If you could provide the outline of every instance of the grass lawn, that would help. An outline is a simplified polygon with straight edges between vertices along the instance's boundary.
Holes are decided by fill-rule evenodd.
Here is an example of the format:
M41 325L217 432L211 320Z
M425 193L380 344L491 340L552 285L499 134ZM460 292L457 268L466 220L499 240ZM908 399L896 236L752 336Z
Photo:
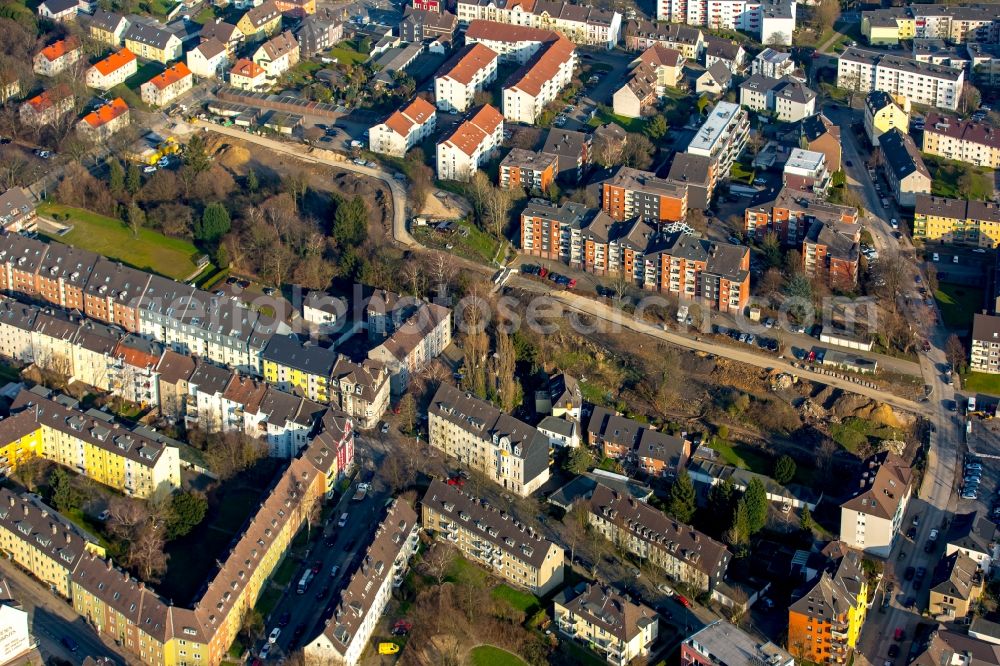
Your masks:
M72 224L74 228L63 236L52 237L57 241L88 250L119 260L136 268L151 271L178 280L183 280L196 271L196 258L202 254L188 241L171 238L150 229L140 229L137 237L133 237L131 230L121 221L82 209L49 203L38 206L38 213L49 218L59 213L61 220Z
M603 666L607 663L595 654L572 639L561 638L557 651L563 655L569 660L565 663L573 663L582 666Z
M871 439L883 440L888 439L903 439L903 434L890 427L883 426L868 420L859 418L849 418L839 423L831 425L831 435L834 440L849 452L857 454L861 446Z
M93 521L83 513L82 509L71 509L62 512L67 518L81 529L95 537L103 548L109 549L111 544L103 535L102 525Z
M150 13L159 16L166 16L176 3L171 0L147 0L141 3L141 6L145 6Z
M321 64L310 60L301 60L297 65L283 75L285 81L289 86L296 87L300 87L312 82L314 77L315 72L321 69Z
M474 648L470 651L470 663L474 666L526 666L526 662L516 655L505 650L489 645L481 645Z
M963 376L962 385L964 389L978 393L983 393L1000 396L1000 375L975 372L971 372Z
M283 590L279 587L272 587L268 586L258 600L255 609L260 613L263 618L267 618L280 600Z
M642 118L629 118L615 114L609 111L598 109L594 117L588 121L588 126L597 127L609 123L616 123L628 132L641 133L647 121Z
M720 457L728 464L744 469L769 476L773 470L773 462L770 456L752 448L740 445L735 445L715 437L710 447L718 452Z
M952 284L940 284L938 289L935 293L945 324L950 328L960 329L963 333L970 327L974 313L979 311L983 302L983 290L979 288Z
M730 176L732 180L742 182L748 185L751 184L755 176L755 171L751 166L738 162L734 162L731 169Z
M328 55L333 58L336 58L338 63L349 65L364 63L368 60L368 55L357 51L353 40L345 40L335 47L329 50Z
M273 582L280 586L286 586L291 583L299 564L298 562L291 558L286 556L281 565L277 568L272 577Z
M980 168L967 164L934 156L925 156L925 161L932 178L932 195L944 197L964 199L985 200L992 198L993 188L993 179L988 169ZM960 183L964 175L968 182Z
M193 19L194 22L204 25L213 20L216 16L215 8L208 3Z
M438 234L429 227L418 227L416 231L421 240L433 246L437 246L476 262L491 264L496 256L499 245L497 240L470 222L464 220L458 223L459 227L467 230L467 235L463 236L458 232L448 235Z
M502 600L506 602L512 607L529 615L540 607L538 598L529 593L513 589L507 585L501 584L492 590L491 596L497 600Z

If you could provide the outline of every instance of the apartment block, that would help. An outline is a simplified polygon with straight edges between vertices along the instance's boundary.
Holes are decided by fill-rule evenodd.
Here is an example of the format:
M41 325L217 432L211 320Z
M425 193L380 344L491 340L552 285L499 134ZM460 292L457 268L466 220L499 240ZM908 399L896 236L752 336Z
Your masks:
M150 21L136 21L131 23L123 35L124 45L130 52L143 59L156 61L165 65L183 56L183 42L176 34L160 24Z
M457 4L457 15L460 23L467 25L478 20L486 20L510 25L557 31L566 38L577 44L613 49L620 40L622 16L617 12L587 5L547 0L520 0L514 3L508 3L497 0L459 0Z
M323 403L330 402L330 378L339 355L332 350L301 341L291 335L274 335L261 355L264 379L284 391L297 390L311 400Z
M679 522L641 501L622 495L617 491L599 483L595 488L588 503L590 525L605 538L662 570L673 579L687 584L700 591L710 591L723 580L731 555L724 545L690 527Z
M780 120L786 122L798 122L815 113L816 93L799 81L789 75L777 80L762 74L754 74L740 85L740 104L753 110L771 112Z
M993 169L1000 169L1000 129L986 123L945 116L932 111L928 113L925 124L921 149L924 153Z
M574 43L564 37L545 44L521 69L512 74L503 86L503 114L505 118L515 122L534 124L549 103L555 100L561 91L571 83L576 66L577 60Z
M454 545L465 557L483 567L492 574L536 595L543 596L563 583L565 556L563 548L501 510L465 493L458 488L434 479L421 501L422 523L425 530L439 539Z
M504 158L500 164L499 185L506 189L513 189L520 188L530 192L545 192L554 184L558 169L558 159L556 155L517 148L513 148Z
M916 195L931 193L931 176L913 139L898 129L893 129L881 135L879 142L882 158L882 170L896 200L901 207L912 209L915 205Z
M952 620L960 620L969 616L975 603L982 595L984 588L984 575L974 560L963 552L957 551L939 561L931 577L928 610L935 617L943 616Z
M944 536L946 557L959 552L970 558L980 570L987 573L991 572L993 565L1000 555L1000 540L998 536L1000 531L995 523L977 511L956 514L950 523Z
M502 142L504 117L498 110L489 105L483 105L469 119L464 121L445 139L437 144L436 155L437 177L442 180L453 180L468 181L479 167L491 158Z
M871 456L865 460L852 497L841 505L840 539L849 547L880 557L886 557L889 553L900 528L903 516L912 492L912 472L909 466L898 456L889 451Z
M802 244L802 268L805 275L811 278L819 278L832 289L851 292L857 285L860 256L860 240L861 224L832 224L816 221L811 226Z
M436 129L436 111L434 106L421 97L415 97L409 104L393 113L384 122L372 127L369 133L369 142L373 152L399 157L404 157L409 150L431 137Z
M957 109L965 77L962 70L893 55L889 55L849 46L838 58L837 87L859 92L878 90L897 96L904 96L912 102L953 110Z
M127 126L130 121L130 110L122 98L116 98L84 116L76 125L76 131L82 137L90 141L99 142L105 141L114 134Z
M716 620L683 640L680 646L680 666L714 666L720 662L735 666L739 664L767 664L771 666L795 666L794 658L785 650L770 641L763 641L724 620Z
M666 180L686 187L688 198L688 207L693 209L704 210L708 208L712 200L717 182L717 165L714 159L705 156L688 153L676 153L671 164Z
M377 527L374 537L359 564L352 572L346 586L341 592L333 614L320 635L305 644L304 651L307 660L314 660L318 663L332 663L354 666L359 663L369 641L375 631L395 588L399 587L408 568L408 562L418 549L420 526L417 515L412 506L400 499L394 499L387 514Z
M416 307L415 311L400 324L387 338L368 352L368 358L382 365L389 374L391 391L395 395L402 395L409 383L410 379L428 363L439 356L451 343L452 339L451 309L437 304L420 302Z
M795 27L796 9L796 0L657 0L657 20L705 27L716 30L743 30L751 33L762 43L779 45L790 45Z
M749 134L749 118L747 112L738 105L727 102L718 102L689 144L685 152L714 159L717 165L718 179L728 180L731 167L745 147Z
M330 382L331 403L353 418L358 427L362 429L374 429L389 407L390 397L390 376L388 370L381 364L367 359L359 364L342 357L334 365L331 373Z
M331 8L324 8L323 12L306 17L300 24L296 36L299 43L301 57L311 57L322 51L328 50L344 39L344 33L343 21L337 18Z
M556 128L552 128L547 133L542 152L558 155L558 179L575 185L580 182L593 159L593 138L592 134Z
M453 38L458 25L457 15L447 11L421 9L415 5L405 7L399 26L399 35L403 41L412 43L439 38L451 42Z
M901 40L918 39L941 39L954 44L983 42L994 43L1000 41L1000 22L993 6L986 4L968 4L964 5L918 5L888 8L862 12L861 32L870 45L897 45Z
M825 154L800 148L792 148L782 172L782 183L784 187L824 195L832 182L831 172L827 167Z
M798 246L803 242L816 221L836 226L840 224L853 225L858 222L858 212L856 208L829 203L813 193L787 188L783 188L777 192L766 190L755 196L745 211L744 230L748 235L753 235L760 241L769 233L776 233L784 246Z
M681 52L687 60L698 60L703 52L705 40L703 33L696 28L679 23L659 24L641 20L628 20L625 25L625 46L628 51L643 51L656 45Z
M87 71L85 77L87 86L93 88L101 90L108 90L117 85L124 83L126 79L138 72L138 62L135 56L127 49L123 48L91 66Z
M498 55L488 47L480 43L474 43L466 46L439 70L434 79L435 103L440 110L453 113L463 113L473 106L475 94L482 91L496 80L497 73Z
M687 212L687 185L656 177L652 172L642 171L628 167L620 167L613 175L600 183L601 203L603 209L613 220L622 221L638 218L652 223L678 221L685 219Z
M909 128L909 116L910 104L908 99L903 96L894 96L880 90L872 90L865 96L864 128L870 142L874 146L879 146L879 137L892 129L898 129L903 132L907 132Z
M152 106L165 107L193 88L193 74L183 62L178 62L140 86L141 96L144 102Z
M22 123L29 126L38 127L54 124L64 115L73 109L75 97L69 87L64 84L59 84L54 87L43 91L34 97L21 104L19 108L19 115Z
M768 47L755 56L751 64L751 73L756 76L757 74L775 79L779 79L787 75L792 75L795 70L795 65L794 61L789 53L779 51Z
M514 494L527 498L549 478L548 439L531 426L458 389L443 383L436 393L428 410L430 445L487 476L493 482Z
M1000 316L975 313L974 316L971 337L970 362L970 369L974 371L1000 375Z
M30 231L34 229L36 224L36 211L35 206L28 197L25 190L20 187L13 187L0 194L0 226L6 232L18 232L24 230Z
M1000 245L1000 205L993 202L943 198L919 193L915 199L913 230L913 237L949 244L973 245L979 247L994 248Z
M33 59L33 71L37 74L44 76L54 76L65 71L78 62L83 54L82 44L78 38L70 36L65 39L59 40L43 48Z
M124 34L131 23L123 15L98 9L91 18L88 28L90 37L96 41L115 47L121 46L124 42Z
M628 597L607 585L581 583L574 588L563 589L553 600L553 613L558 630L568 637L584 642L610 664L624 666L634 659L648 656L651 647L659 635L658 615L653 609Z
M560 40L561 35L556 31L516 24L508 24L495 20L476 19L471 21L466 30L465 36L467 44L479 43L491 49L499 58L502 63L515 63L524 66L546 45Z
M603 223L597 222L598 226L606 226L611 224L604 212L594 210L573 202L569 202L559 205L543 199L532 198L521 214L521 249L525 254L551 260L564 262L575 267L581 267L584 262L583 230L592 224L595 217L601 216L607 220Z
M587 427L587 439L589 446L600 451L604 457L616 459L635 467L652 477L673 477L686 466L693 450L692 442L682 437L670 435L650 428L638 422L619 415L603 407L595 407Z

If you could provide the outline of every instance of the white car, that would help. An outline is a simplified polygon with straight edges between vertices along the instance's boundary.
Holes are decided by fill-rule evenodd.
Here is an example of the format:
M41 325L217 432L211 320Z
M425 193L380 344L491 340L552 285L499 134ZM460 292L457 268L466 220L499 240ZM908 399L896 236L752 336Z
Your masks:
M155 166L148 166L144 167L143 172L149 174L153 173L157 171L157 167Z
M278 627L273 628L268 637L268 642L271 644L277 643L276 642L281 633L281 629Z
M270 652L272 644L268 642L264 644L260 651L258 655L260 659L266 659Z

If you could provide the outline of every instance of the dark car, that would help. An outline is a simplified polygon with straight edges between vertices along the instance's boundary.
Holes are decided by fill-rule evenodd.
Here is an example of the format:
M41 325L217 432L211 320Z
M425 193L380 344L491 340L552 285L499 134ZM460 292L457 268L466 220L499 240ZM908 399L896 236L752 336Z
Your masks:
M76 652L79 648L79 644L72 638L68 636L63 636L60 640L63 646L71 652Z
M289 624L291 616L290 612L286 611L281 614L281 615L278 621L278 627L285 627Z
M915 574L915 568L911 566L907 567L904 573L904 580L909 581L913 579Z
M303 637L305 633L305 625L300 625L294 630L292 640L293 644L295 643Z
M915 575L915 579L918 583L924 580L926 575L927 571L925 567L917 567Z
M316 594L316 599L322 599L328 594L329 590L329 586L325 586L318 590Z
M894 658L898 656L900 651L898 644L891 644L888 653L889 658Z
M934 542L929 541L925 543L924 550L925 553L931 553L934 549Z
M853 164L852 161L848 160L846 161L845 162L846 166L850 167L854 165Z
M916 533L916 529L915 527L911 527L907 530L906 535L906 537L911 540L915 539Z

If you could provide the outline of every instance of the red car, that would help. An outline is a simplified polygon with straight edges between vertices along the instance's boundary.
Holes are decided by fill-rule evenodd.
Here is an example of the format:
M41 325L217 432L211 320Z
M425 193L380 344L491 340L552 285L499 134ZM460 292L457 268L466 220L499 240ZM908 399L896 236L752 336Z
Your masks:
M571 289L575 288L575 287L577 283L576 279L571 278L567 284L567 288Z
M894 640L898 642L898 641L902 641L905 635L904 631L902 627L896 627L894 634Z
M454 476L449 478L447 482L449 486L450 485L460 487L464 486L464 479L458 476Z
M549 273L548 269L544 267L540 267L538 274L540 277L545 278L548 274Z
M321 567L321 563L317 562L314 562L312 566L312 570L313 574L318 574L319 572Z
M412 629L412 623L408 621L400 619L393 626L392 631L392 635L397 636L402 636L408 634Z
M676 600L683 606L690 609L691 604L689 600L685 597L681 595L676 595Z

